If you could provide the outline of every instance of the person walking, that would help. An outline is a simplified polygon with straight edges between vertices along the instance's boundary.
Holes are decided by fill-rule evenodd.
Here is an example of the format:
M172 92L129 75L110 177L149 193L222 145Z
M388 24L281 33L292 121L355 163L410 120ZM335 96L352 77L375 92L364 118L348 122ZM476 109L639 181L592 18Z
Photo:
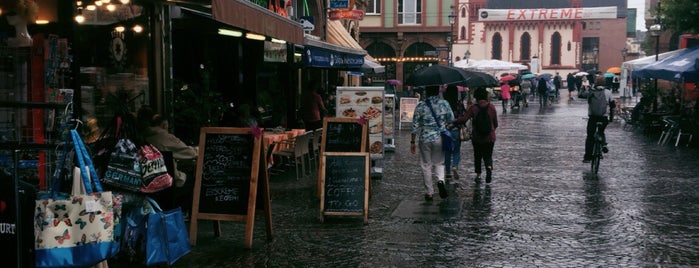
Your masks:
M572 73L568 73L566 78L567 86L569 93L569 100L573 100L574 98L572 93L576 91L576 83L574 75Z
M488 91L484 88L479 88L473 93L477 103L469 107L465 114L455 119L453 124L463 124L471 119L472 120L472 141L474 157L474 170L476 174L474 180L476 184L481 183L482 165L484 165L486 170L486 183L492 182L493 158L493 151L496 138L495 131L498 127L497 113L494 105L488 101Z
M445 184L445 163L445 154L442 148L442 142L440 133L445 130L445 123L453 121L454 117L448 102L439 98L439 86L427 86L425 90L425 101L419 102L415 109L412 123L410 151L414 155L419 148L420 166L422 171L425 190L424 198L427 202L433 200L433 195L434 191L432 177L436 176L440 198L446 198L448 195ZM433 110L437 118L432 114ZM418 138L418 144L416 144L416 138Z
M325 108L323 99L320 94L322 93L322 88L320 82L317 80L313 80L310 85L303 97L301 105L302 118L304 123L305 129L309 131L321 128L323 127L323 117L327 115L328 113L327 109Z
M537 94L539 99L539 103L541 107L545 107L548 103L548 88L546 79L544 77L540 77L538 80L537 85Z
M555 89L555 97L558 101L560 94L560 89L562 86L562 78L557 71L553 79L553 81Z
M460 132L462 127L449 123L447 124L447 128L451 133L451 134L454 139L454 150L450 152L445 152L445 178L452 178L456 180L459 178L458 172L458 168L460 161L461 147ZM448 102L450 107L451 107L455 117L465 114L465 109L463 104L463 100L459 100L459 93L457 87L453 85L449 85L444 93L444 99Z
M500 91L502 103L503 113L507 112L507 108L508 106L509 100L511 97L510 90L510 86L508 82L509 81L502 81L501 84Z
M609 108L614 101L612 97L612 93L606 86L606 82L603 76L599 76L595 82L595 88L590 93L587 98L588 104L588 115L589 117L586 129L585 152L583 160L584 163L589 163L592 158L592 147L594 143L594 137L597 130L597 123L601 121L600 131L602 135L603 146L602 150L604 153L608 153L606 138L604 132L609 121Z
M523 105L524 107L528 107L529 97L531 93L532 85L532 83L530 79L523 79L520 85L521 89L522 99Z

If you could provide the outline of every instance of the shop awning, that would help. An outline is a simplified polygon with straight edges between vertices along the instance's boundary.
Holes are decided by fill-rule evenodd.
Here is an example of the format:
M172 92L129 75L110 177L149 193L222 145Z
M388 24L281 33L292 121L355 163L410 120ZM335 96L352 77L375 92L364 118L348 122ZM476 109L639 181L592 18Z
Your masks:
M305 66L310 67L332 68L341 69L360 69L364 63L364 56L366 55L366 51L338 45L326 42L320 41L319 38L311 35L306 35L304 38L304 48L303 61Z
M302 25L299 23L276 14L264 8L249 1L241 0L212 0L212 10L213 18L221 22L253 32L278 39L284 40L291 43L300 44L304 44L304 34Z
M327 29L327 40L331 43L364 51L362 47L350 34L344 27L340 21L334 20L328 20ZM385 67L383 66L371 56L367 54L364 58L364 63L361 67L361 69L376 73L381 73L385 72Z

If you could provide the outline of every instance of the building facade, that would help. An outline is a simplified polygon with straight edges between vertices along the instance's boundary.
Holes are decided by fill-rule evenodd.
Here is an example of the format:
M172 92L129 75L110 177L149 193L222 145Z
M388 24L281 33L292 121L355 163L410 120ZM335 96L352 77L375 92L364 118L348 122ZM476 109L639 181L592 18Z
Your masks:
M580 0L562 1L517 1L495 0L428 1L395 0L367 6L367 16L361 23L360 42L370 54L387 66L387 77L403 80L416 69L429 64L446 64L465 59L471 60L494 59L519 63L529 66L531 71L537 73L566 73L581 70L599 70L603 73L608 67L619 66L623 60L621 53L626 43L626 0L612 0L584 1ZM416 10L415 19L406 21L406 11ZM450 25L450 14L454 19Z

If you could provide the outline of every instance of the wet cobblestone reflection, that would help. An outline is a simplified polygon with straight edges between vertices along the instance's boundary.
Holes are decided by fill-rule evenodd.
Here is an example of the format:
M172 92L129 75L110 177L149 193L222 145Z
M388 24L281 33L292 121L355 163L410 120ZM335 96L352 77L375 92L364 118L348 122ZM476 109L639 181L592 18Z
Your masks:
M581 163L584 145L586 105L581 99L570 103L562 102L542 110L535 105L501 114L495 149L494 178L490 185L473 183L472 149L470 143L462 145L461 180L447 187L451 192L447 201L436 197L432 204L424 204L417 156L409 153L409 131L397 131L396 152L388 153L383 164L383 178L373 179L368 225L358 218L330 218L320 224L315 176L296 181L294 175L273 177L271 183L274 241L267 242L262 219L256 221L253 249L243 248L243 223L223 222L223 237L214 238L211 223L200 221L198 243L193 252L176 263L175 267L684 267L699 267L699 152L694 148L655 145L658 137L622 130L622 122L611 122L606 133L610 151L602 161L598 177L589 173L590 165Z

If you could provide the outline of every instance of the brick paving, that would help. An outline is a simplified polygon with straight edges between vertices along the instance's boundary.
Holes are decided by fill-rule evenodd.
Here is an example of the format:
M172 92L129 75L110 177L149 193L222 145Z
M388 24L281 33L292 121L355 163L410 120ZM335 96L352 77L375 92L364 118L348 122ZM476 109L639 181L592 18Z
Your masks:
M533 101L528 108L500 113L494 156L494 178L491 184L474 185L471 144L466 142L462 148L461 180L448 186L450 195L445 201L436 196L433 202L424 201L417 156L409 153L409 130L396 131L396 151L387 154L383 163L383 176L371 180L372 193L368 225L357 217L333 217L320 224L315 175L296 181L293 170L271 178L271 189L274 239L267 242L263 220L256 220L252 250L243 246L244 224L237 222L223 222L223 237L214 237L212 225L205 221L199 221L198 242L191 253L177 262L176 267L699 267L699 151L694 147L657 146L657 136L622 130L623 121L610 123L607 132L610 152L603 158L598 176L591 175L589 164L581 163L584 145L586 105L582 100L564 101L542 109Z

